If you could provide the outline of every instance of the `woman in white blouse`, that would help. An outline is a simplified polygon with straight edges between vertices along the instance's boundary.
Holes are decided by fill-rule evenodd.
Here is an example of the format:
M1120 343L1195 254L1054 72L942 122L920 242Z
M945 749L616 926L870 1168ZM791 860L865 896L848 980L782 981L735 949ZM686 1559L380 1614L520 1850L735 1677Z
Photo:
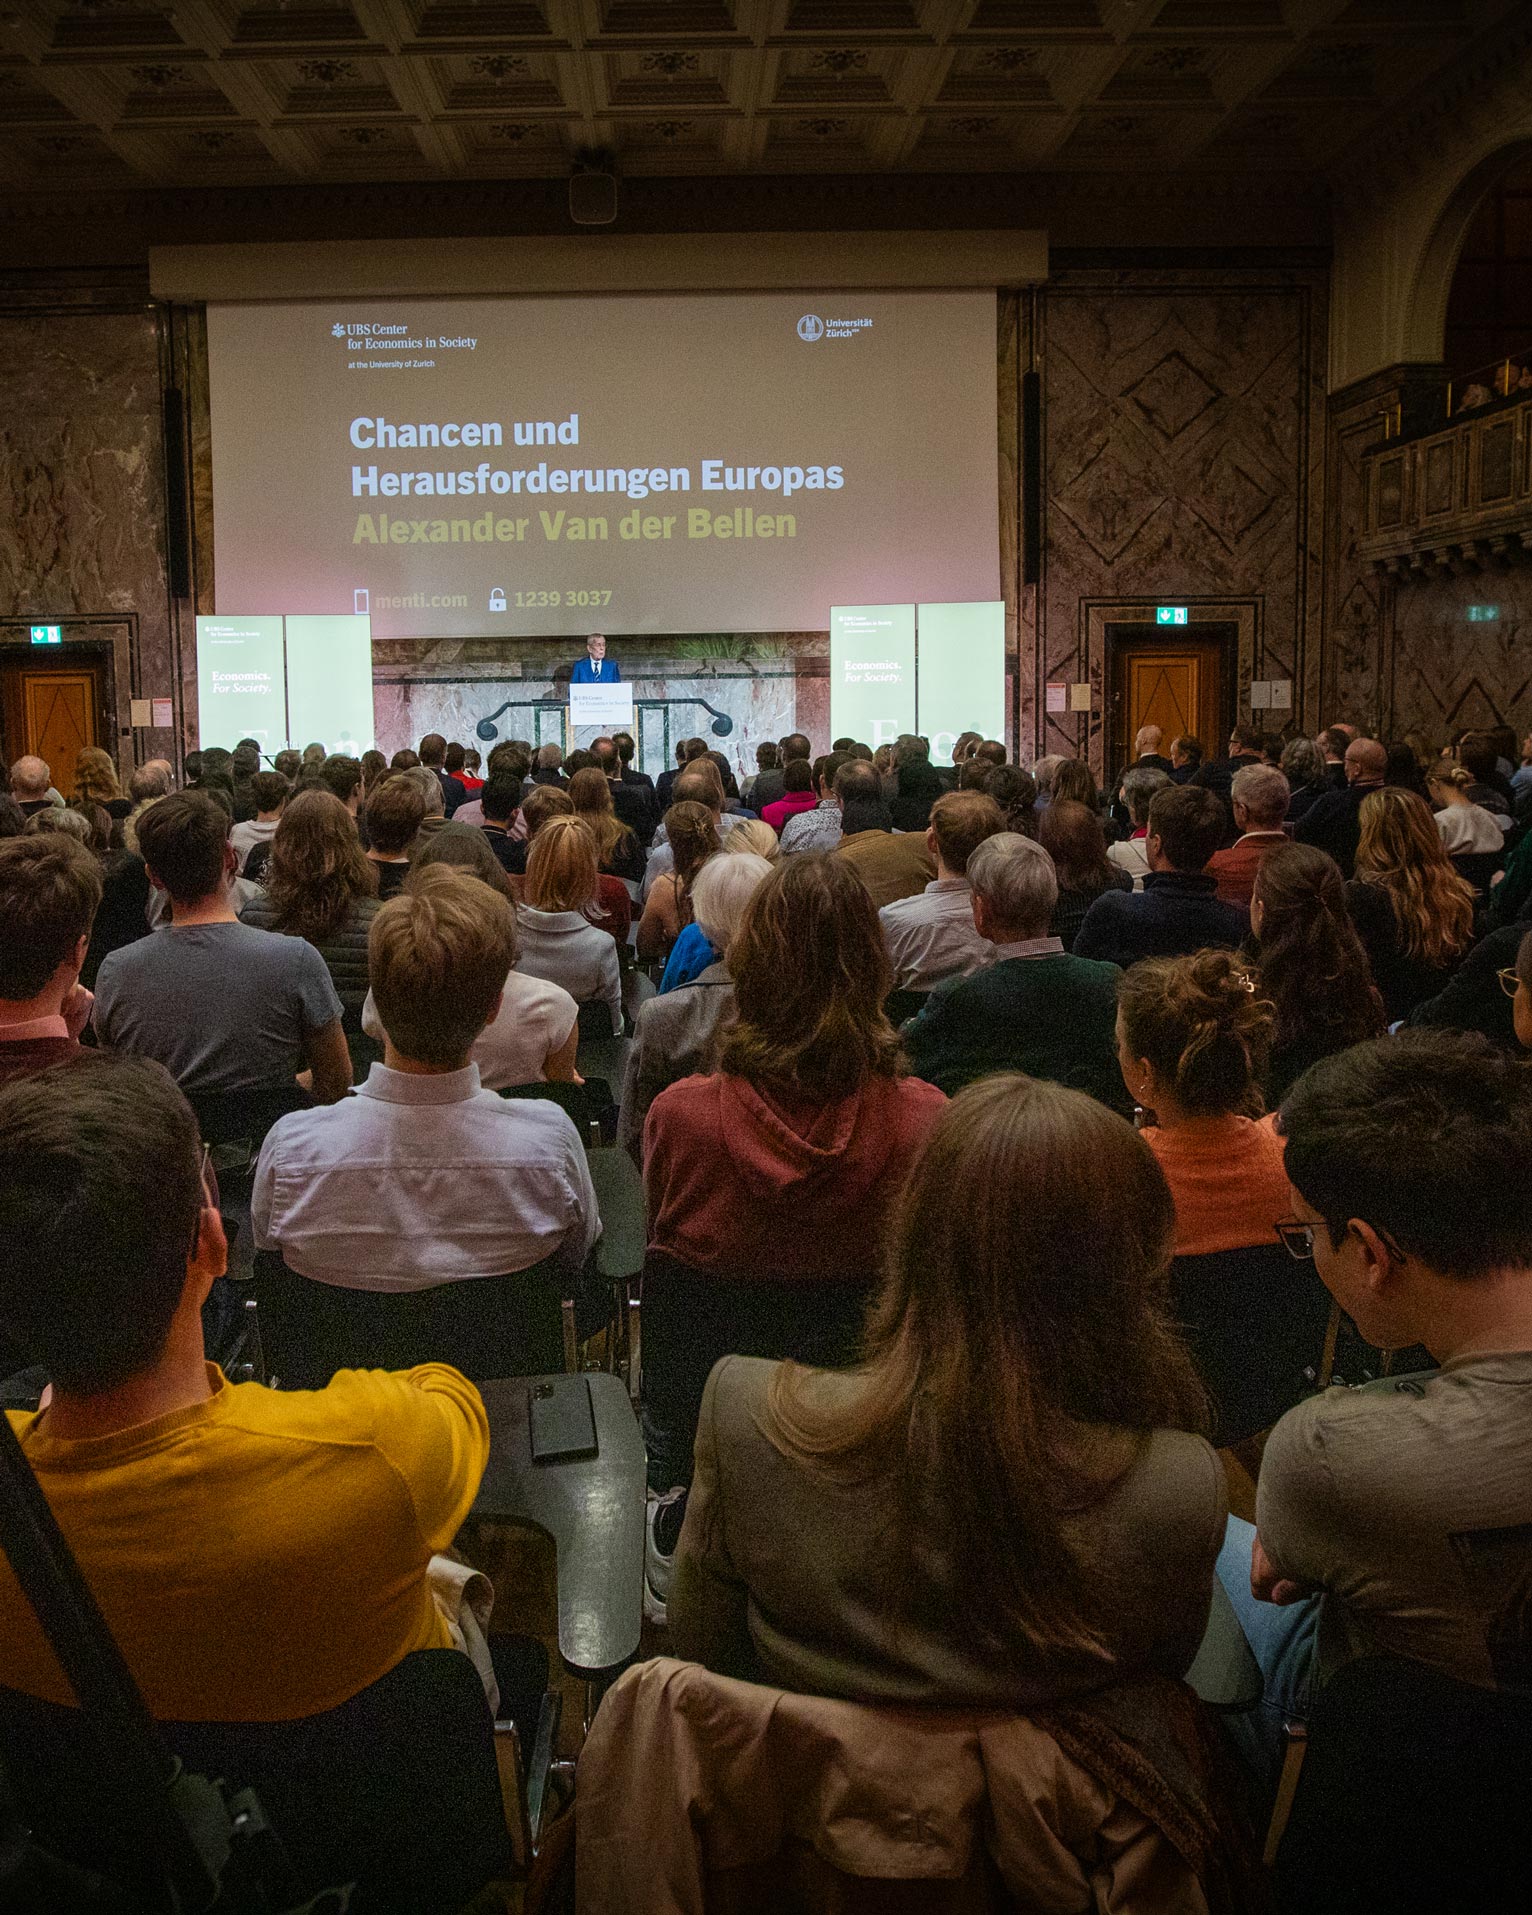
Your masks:
M1465 767L1443 758L1427 775L1428 790L1445 851L1451 856L1502 851L1505 833L1494 815L1467 795L1475 780Z
M609 1007L613 1035L622 1034L623 1015L617 945L611 934L592 925L584 913L596 903L599 876L595 840L589 828L577 817L555 817L543 825L531 842L524 888L524 901L516 908L521 955L516 968L523 973L561 986L580 1004L601 1001Z

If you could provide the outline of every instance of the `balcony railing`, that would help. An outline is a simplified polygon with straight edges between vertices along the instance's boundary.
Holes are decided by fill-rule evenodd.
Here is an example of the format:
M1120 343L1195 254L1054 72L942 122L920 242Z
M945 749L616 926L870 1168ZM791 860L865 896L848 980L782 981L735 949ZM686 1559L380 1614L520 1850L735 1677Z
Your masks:
M1460 413L1439 428L1381 442L1363 455L1364 526L1356 549L1377 568L1401 580L1532 563L1532 392L1523 389Z

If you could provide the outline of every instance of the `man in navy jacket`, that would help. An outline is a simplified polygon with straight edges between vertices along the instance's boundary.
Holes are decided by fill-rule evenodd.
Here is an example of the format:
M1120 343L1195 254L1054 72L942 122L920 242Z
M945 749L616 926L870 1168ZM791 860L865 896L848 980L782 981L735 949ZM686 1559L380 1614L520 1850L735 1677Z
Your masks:
M1225 816L1221 802L1210 789L1189 785L1162 788L1150 802L1145 850L1149 865L1142 893L1105 892L1090 906L1076 936L1073 952L1076 958L1113 962L1124 969L1143 958L1189 955L1206 948L1237 948L1249 930L1248 911L1216 898L1216 879L1204 869L1223 839Z
M578 661L572 669L571 683L583 685L602 683L621 683L620 666L606 658L606 637L598 633L589 636L586 641L587 657Z

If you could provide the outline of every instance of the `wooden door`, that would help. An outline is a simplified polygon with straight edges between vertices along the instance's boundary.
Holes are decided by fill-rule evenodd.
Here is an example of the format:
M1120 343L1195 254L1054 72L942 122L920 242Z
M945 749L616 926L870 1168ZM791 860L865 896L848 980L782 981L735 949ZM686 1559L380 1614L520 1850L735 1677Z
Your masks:
M6 665L4 695L8 755L11 761L27 752L39 756L49 765L54 785L68 796L72 789L76 756L83 747L98 744L101 697L100 669L93 662L44 664L19 661Z
M1109 631L1113 660L1112 723L1110 728L1111 772L1115 775L1133 761L1133 741L1141 727L1154 724L1161 728L1165 755L1175 737L1185 734L1200 740L1206 757L1220 756L1226 744L1230 674L1228 660L1233 636L1220 628L1190 629L1171 638L1119 626Z

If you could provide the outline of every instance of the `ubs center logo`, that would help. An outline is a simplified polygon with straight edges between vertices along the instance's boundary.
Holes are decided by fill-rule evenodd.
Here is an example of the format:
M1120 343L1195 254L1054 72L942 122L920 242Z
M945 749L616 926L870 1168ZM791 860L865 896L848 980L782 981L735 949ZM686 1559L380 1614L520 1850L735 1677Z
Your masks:
M798 337L805 342L811 343L821 339L825 331L824 321L815 314L805 314L798 320L796 329Z

